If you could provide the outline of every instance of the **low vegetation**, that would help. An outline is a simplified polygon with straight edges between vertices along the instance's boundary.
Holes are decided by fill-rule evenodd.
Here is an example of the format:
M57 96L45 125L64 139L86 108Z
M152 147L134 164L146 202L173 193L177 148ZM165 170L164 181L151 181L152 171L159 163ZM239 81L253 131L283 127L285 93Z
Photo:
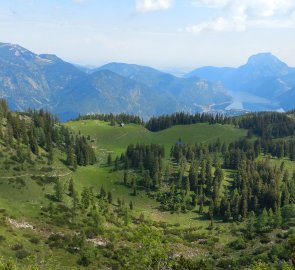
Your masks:
M180 121L181 114L151 120L154 124L173 119L172 124L152 131L146 129L141 119L125 115L82 116L77 120L61 125L53 116L43 111L29 111L25 113L10 112L5 102L1 100L0 109L0 258L0 269L203 269L294 269L295 255L295 204L294 139L288 130L280 135L271 131L266 136L259 134L265 120L270 128L280 121L280 126L289 123L289 117L267 117L263 114L237 118L209 117L198 122ZM184 114L182 119L196 119L202 115L189 116Z

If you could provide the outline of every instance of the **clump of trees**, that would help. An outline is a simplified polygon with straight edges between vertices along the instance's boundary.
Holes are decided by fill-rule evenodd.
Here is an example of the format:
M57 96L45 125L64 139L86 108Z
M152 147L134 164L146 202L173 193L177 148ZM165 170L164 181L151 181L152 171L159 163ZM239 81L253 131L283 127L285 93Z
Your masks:
M6 101L4 99L0 99L0 137L4 142L7 149L12 149L16 151L18 160L21 164L26 161L30 162L33 155L38 156L42 152L47 152L48 164L52 164L54 157L54 149L58 149L67 153L67 165L74 168L78 165L84 166L90 164L94 164L96 160L95 154L93 149L89 144L84 136L72 136L70 132L66 127L59 125L57 118L42 109L38 111L34 110L29 110L23 113L14 113L10 111Z
M115 114L109 113L111 114L92 114L80 116L76 119L75 118L76 121L83 120L98 120L112 123L113 124L118 123L118 124L122 123L126 124L130 124L130 123L143 125L144 123L143 119L138 116L126 114L124 113L119 114Z
M170 115L165 115L157 117L152 117L146 124L146 128L154 132L169 128L175 125L186 125L200 123L205 123L207 122L211 124L229 124L235 121L235 120L231 118L221 114L219 114L197 113L193 115L188 113L180 112L179 113L175 113Z

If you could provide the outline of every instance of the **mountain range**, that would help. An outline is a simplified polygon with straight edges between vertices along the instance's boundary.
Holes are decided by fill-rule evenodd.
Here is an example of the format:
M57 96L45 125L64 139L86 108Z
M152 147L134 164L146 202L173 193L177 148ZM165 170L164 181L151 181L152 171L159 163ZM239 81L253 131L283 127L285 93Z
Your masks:
M213 81L219 81L227 89L229 94L233 97L234 103L232 107L238 106L243 109L256 111L267 110L287 110L295 108L295 100L291 98L295 96L295 69L290 67L275 56L270 53L260 53L249 58L247 63L237 68L232 68L226 67L222 68L214 67L204 67L196 69L185 75L186 78L202 78Z
M37 109L42 108L54 113L63 121L76 117L80 114L99 113L118 113L122 112L138 115L146 119L152 116L180 111L184 111L192 113L204 111L249 110L286 110L295 107L292 97L295 97L295 69L289 67L274 56L268 53L251 56L246 64L238 68L228 68L206 67L196 69L182 77L178 77L149 67L122 63L110 63L98 68L86 68L69 63L54 55L46 54L36 54L20 46L6 43L0 43L0 97L6 98L11 108L15 110Z

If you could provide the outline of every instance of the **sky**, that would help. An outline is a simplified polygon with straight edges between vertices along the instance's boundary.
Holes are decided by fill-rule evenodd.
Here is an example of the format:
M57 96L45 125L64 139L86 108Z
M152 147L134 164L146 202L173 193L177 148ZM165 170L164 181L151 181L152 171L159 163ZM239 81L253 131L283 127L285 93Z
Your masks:
M67 61L83 65L99 66L109 62L122 62L153 66L162 69L190 69L202 66L238 66L246 62L249 56L261 52L271 52L285 62L291 66L295 66L295 0L0 0L0 42L5 42L18 44L36 53L48 53L55 54Z

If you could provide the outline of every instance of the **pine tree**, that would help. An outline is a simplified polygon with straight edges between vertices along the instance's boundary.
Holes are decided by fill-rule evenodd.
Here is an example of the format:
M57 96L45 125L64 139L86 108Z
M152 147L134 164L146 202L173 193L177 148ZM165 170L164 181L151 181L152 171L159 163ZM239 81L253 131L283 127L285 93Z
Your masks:
M230 202L227 200L226 202L226 206L225 206L226 208L224 214L224 219L225 221L229 221L232 217Z
M76 159L76 158L73 146L70 144L67 149L67 160L66 162L68 166L75 167L75 164L77 164Z
M69 182L68 191L69 196L72 197L73 197L73 196L75 192L75 190L74 181L72 177Z
M212 199L211 198L208 212L208 215L210 220L210 224L211 228L213 226L213 222L214 208L214 204Z
M198 166L197 162L194 161L191 165L189 172L189 179L190 185L190 189L196 192L197 194L198 180Z
M188 177L183 177L183 183L184 181L183 185L183 188L185 192L186 196L189 192L190 190L190 183Z
M111 153L109 153L107 158L107 162L108 166L111 166L112 162L112 157Z
M105 198L106 196L107 195L105 190L103 186L102 186L100 190L100 198Z
M52 219L54 212L54 206L52 202L50 202L49 205L48 209L49 215Z
M273 218L274 222L273 224L275 228L280 228L280 227L282 223L282 219L281 210L279 209L278 208L275 212L275 213Z
M54 157L53 152L53 150L51 146L48 152L48 165L52 165Z
M128 226L129 222L129 215L128 210L129 209L125 208L124 215L124 225L127 226Z
M115 171L119 170L119 159L117 156L114 163L114 170L117 170Z
M88 209L88 208L90 205L90 198L89 189L85 187L84 187L82 192L81 195L81 205L83 209Z
M257 222L257 230L260 232L264 232L267 228L268 224L269 226L268 220L269 222L268 218L268 214L266 209L264 208L260 216L258 217Z
M255 213L252 211L251 211L247 220L246 230L246 234L251 238L252 238L255 232L255 228L256 220Z
M212 173L211 163L209 159L207 159L206 167L205 171L206 177L205 175L206 179L206 195L211 195L213 190L213 186L212 184L213 180Z
M61 202L63 199L64 190L63 187L62 182L58 179L55 184L54 188L55 192L55 196L56 200Z
M128 182L128 172L126 171L124 171L124 175L123 180L124 185L127 186Z
M274 215L272 209L270 208L268 212L269 226L272 227L274 226Z
M122 202L120 198L118 196L117 201L117 203L120 208L121 208L122 204Z
M109 191L107 196L109 204L112 204L113 199L112 195L113 194Z
M72 211L73 215L75 215L77 210L78 210L79 204L79 196L77 192L75 191L72 196Z
M134 177L132 180L132 191L133 189L132 195L135 196L137 195L137 190L136 181Z
M32 152L36 155L40 154L39 153L39 149L36 137L34 133L34 127L31 127L31 132L29 134L29 144Z

